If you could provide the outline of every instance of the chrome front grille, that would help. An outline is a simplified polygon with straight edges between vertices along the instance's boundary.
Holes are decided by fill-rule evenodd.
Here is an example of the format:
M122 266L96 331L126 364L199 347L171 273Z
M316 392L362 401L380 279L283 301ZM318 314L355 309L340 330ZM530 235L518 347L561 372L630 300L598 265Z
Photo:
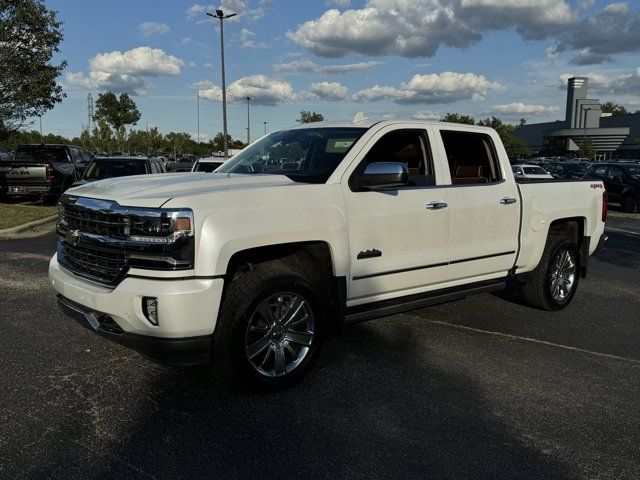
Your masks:
M64 219L69 229L93 234L123 236L127 233L126 230L127 225L124 213L109 212L102 209L92 209L85 206L68 204L63 206L64 212Z
M74 271L82 275L101 283L111 284L116 282L122 274L126 271L127 265L126 257L124 252L108 251L99 250L94 248L76 245L76 247L61 241L59 251L59 260L62 259L62 263Z

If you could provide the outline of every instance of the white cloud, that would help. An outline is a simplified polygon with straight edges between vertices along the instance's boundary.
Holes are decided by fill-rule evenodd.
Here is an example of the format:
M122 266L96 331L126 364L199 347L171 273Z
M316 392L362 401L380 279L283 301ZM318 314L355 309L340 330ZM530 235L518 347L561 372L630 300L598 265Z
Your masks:
M145 77L174 76L180 74L180 67L184 65L183 61L158 49L153 49L149 47L138 47L125 52L115 51L108 53L99 53L89 61L89 73L85 74L81 72L70 72L66 74L66 80L69 84L82 86L89 89L110 90L117 92L125 92L137 95L144 95L149 89Z
M350 0L326 0L325 4L328 5L336 5L334 6L345 8L350 6Z
M291 85L287 82L262 75L256 75L240 78L227 87L227 100L230 102L241 102L245 101L246 97L251 97L251 103L258 105L274 105L299 99L300 95L296 93ZM200 91L200 97L214 101L221 101L222 97L222 93L220 87L207 80L195 83L190 87Z
M259 48L266 48L267 44L263 42L256 42L253 38L256 34L250 30L246 28L242 28L239 33L241 45L244 48L254 49Z
M310 60L307 59L303 60L297 60L286 63L279 63L274 66L274 71L283 73L306 72L332 74L345 73L363 70L370 69L381 64L381 62L373 61L362 62L350 64L336 65L320 65Z
M365 0L363 7L348 9L329 9L317 18L304 22L294 30L287 32L287 37L302 47L321 57L341 57L351 53L370 55L397 55L405 57L432 57L441 46L463 49L479 42L488 32L514 29L524 40L554 39L557 43L557 51L579 51L572 63L584 65L607 62L614 53L640 52L640 9L631 9L629 2L609 3L594 13L585 14L594 4L593 0L441 0Z
M426 110L417 111L410 115L410 118L417 120L432 121L438 121L441 117L440 113L438 112Z
M354 95L354 101L370 101L389 100L402 104L447 104L462 100L483 101L490 90L498 90L504 88L498 83L487 80L484 76L471 73L442 72L438 74L414 75L410 81L401 84L399 88L388 86L376 86L362 90Z
M408 57L432 57L441 45L458 48L465 48L480 41L484 33L494 30L513 28L526 39L539 39L560 33L577 20L577 15L564 0L368 0L363 8L345 10L329 9L318 18L304 23L295 30L287 33L288 38L319 56L328 57L340 57L352 52L370 55L386 55L393 54Z
M146 47L138 47L124 52L116 51L98 54L90 60L90 67L92 71L99 71L111 73L150 76L168 76L180 74L180 68L183 64L182 60L166 53L160 49L154 49Z
M233 101L240 101L247 96L251 97L254 104L263 105L271 105L296 100L300 97L294 91L292 86L288 82L261 75L255 75L242 78L234 82L228 87L228 91L233 97Z
M507 104L502 104L491 106L491 112L500 114L511 115L529 115L533 116L540 115L552 115L559 112L559 108L556 106L548 106L532 104L526 104L518 102Z
M170 32L169 26L164 23L154 22L144 22L137 26L142 35L147 36L162 35L166 34Z
M71 85L77 85L88 89L107 90L113 91L117 93L127 93L135 95L143 95L148 91L148 87L143 77L124 74L117 74L102 72L90 71L87 76L82 72L68 72L65 77L67 83Z
M313 83L309 86L309 90L313 97L326 101L342 101L347 97L348 91L347 87L338 82L328 82L325 81Z
M178 42L177 46L185 46L191 43L192 42L192 38L190 37L184 37Z

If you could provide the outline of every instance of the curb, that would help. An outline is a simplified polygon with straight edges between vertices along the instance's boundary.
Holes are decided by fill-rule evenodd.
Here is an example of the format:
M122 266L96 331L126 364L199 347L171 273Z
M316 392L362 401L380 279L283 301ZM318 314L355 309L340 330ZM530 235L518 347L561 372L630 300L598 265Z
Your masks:
M57 219L58 215L56 214L26 223L22 225L0 230L0 235L14 234L21 233L34 227L40 226L44 224L48 223Z

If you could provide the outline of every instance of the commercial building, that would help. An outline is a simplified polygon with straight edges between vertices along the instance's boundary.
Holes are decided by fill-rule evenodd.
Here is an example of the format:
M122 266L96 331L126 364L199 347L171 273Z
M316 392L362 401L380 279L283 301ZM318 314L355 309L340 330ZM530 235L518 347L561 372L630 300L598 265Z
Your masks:
M573 77L568 80L568 84L565 120L535 124L528 124L514 131L512 135L521 138L534 153L576 155L582 143L590 140L596 152L596 159L603 160L614 158L640 158L640 113L613 116L602 112L599 99L589 99L587 95L588 77Z

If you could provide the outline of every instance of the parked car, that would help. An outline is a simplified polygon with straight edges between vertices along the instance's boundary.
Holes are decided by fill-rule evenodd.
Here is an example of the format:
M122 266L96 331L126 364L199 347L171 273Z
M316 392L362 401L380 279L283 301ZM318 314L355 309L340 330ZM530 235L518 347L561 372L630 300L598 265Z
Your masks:
M580 179L586 174L587 168L579 162L550 162L545 164L543 168L551 174L554 178L575 179Z
M212 172L225 163L226 160L222 157L203 157L198 160L193 164L192 171L195 172Z
M623 210L628 213L634 212L636 208L640 208L640 164L628 163L600 163L592 165L588 171L586 176L603 181L610 202L620 204Z
M308 371L318 354L324 336L349 324L503 288L510 277L521 283L525 299L538 308L555 311L566 307L575 295L579 281L588 271L588 259L604 241L605 197L601 180L516 182L497 131L486 127L429 122L393 120L363 124L304 125L268 134L219 167L216 173L130 177L72 188L61 200L57 253L50 260L49 275L63 311L98 334L128 346L157 361L177 365L216 363L228 376L255 387L278 388L292 384ZM276 164L265 163L265 158L277 157Z
M0 162L12 160L13 156L10 151L0 148Z
M18 146L12 159L0 163L0 196L40 199L48 203L54 203L62 193L81 177L92 158L90 153L79 147L69 145L47 144L27 144Z
M512 170L516 179L516 180L523 179L548 179L555 178L543 168L535 165L523 164L521 165L512 165Z
M81 180L75 183L73 187L97 180L109 178L156 173L166 173L165 165L160 160L138 156L132 157L125 156L121 157L99 157L93 160L86 170Z
M193 164L186 162L167 162L166 164L166 168L168 172L174 173L183 172L191 172L192 170L192 166Z

